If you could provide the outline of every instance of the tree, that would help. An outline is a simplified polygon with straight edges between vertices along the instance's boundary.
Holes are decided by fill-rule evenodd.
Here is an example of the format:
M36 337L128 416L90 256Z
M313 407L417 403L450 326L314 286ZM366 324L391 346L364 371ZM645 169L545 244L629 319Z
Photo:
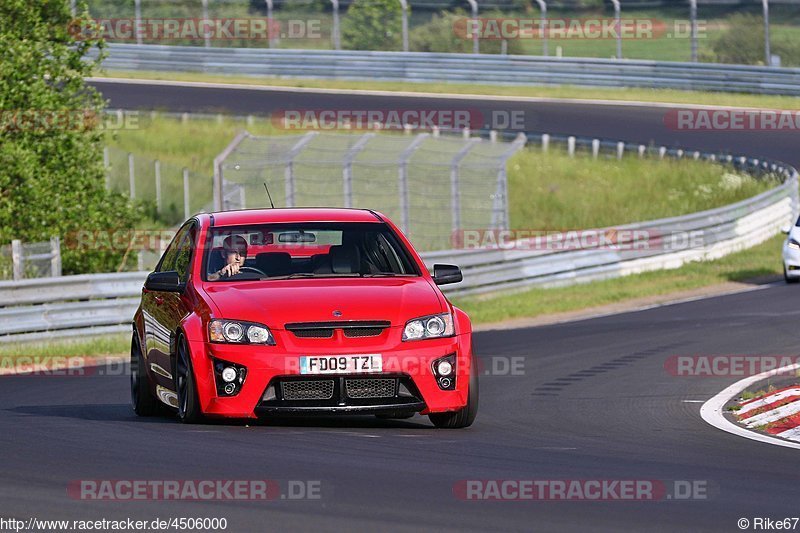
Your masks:
M66 0L3 0L0 4L0 97L0 244L16 238L29 242L46 240L56 234L66 243L80 232L112 232L131 229L141 214L123 196L105 191L102 158L103 133L101 126L104 102L100 94L86 83L84 78L92 75L102 56L103 42L90 33L76 32L84 24L75 24ZM62 246L62 265L65 273L73 273L116 270L126 250L91 250ZM93 49L98 51L98 59L90 60L88 56Z
M342 25L342 35L344 47L348 49L359 50L399 50L402 46L402 10L398 0L355 0L348 9Z

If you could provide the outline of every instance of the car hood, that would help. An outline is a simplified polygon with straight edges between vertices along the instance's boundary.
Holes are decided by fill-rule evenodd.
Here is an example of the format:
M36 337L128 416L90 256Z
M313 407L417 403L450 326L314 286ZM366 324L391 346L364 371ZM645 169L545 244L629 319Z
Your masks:
M263 323L274 329L282 329L286 323L343 320L389 320L393 326L403 326L409 319L442 312L446 310L434 287L424 278L373 278L369 279L322 278L240 282L209 283L205 285L205 291L219 310L221 318L237 319ZM333 311L339 311L341 315L335 316Z

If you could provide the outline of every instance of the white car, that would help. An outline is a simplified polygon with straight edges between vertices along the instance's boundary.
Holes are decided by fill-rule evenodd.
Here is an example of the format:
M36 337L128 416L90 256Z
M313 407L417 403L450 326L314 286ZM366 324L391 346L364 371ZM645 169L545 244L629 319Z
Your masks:
M783 233L788 235L783 245L782 254L784 278L787 283L795 283L800 281L800 218L795 225L782 228Z

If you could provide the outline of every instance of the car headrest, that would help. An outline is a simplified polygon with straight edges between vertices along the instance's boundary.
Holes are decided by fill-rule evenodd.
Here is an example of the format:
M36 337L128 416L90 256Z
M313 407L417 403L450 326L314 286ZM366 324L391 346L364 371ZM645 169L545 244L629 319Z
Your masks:
M360 270L360 253L358 249L355 245L337 245L331 247L329 251L331 262L331 268L333 273L358 273Z
M291 274L291 268L292 262L290 253L285 252L264 252L256 255L255 260L255 266L268 276L283 276Z

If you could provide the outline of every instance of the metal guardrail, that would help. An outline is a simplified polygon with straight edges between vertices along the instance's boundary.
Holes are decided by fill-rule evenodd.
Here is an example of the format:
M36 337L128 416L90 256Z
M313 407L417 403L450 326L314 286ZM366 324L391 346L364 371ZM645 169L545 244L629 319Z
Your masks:
M661 157L690 157L727 161L737 169L755 174L768 173L783 178L781 184L754 197L727 206L681 216L618 226L613 230L643 230L665 235L675 232L701 232L702 245L674 249L658 248L628 249L624 242L618 247L563 250L551 249L526 250L523 246L509 249L451 250L423 253L423 258L429 269L435 263L452 263L461 266L464 276L464 282L442 287L449 296L502 290L565 285L615 277L652 270L674 268L693 260L715 258L760 243L776 233L798 213L798 174L795 169L782 163L723 155L652 148ZM34 279L0 284L0 343L43 339L57 331L59 338L128 331L147 272L84 275ZM547 142L566 142L573 147L598 145L590 139L565 139L547 136ZM606 141L599 144L619 156L620 144ZM541 140L542 136L528 135L529 141ZM630 145L633 151L643 152L639 145Z
M800 96L800 69L703 63L524 56L440 53L224 48L209 48L182 46L110 44L108 57L103 64L105 69L122 70L197 72L219 74L415 82L455 82L512 85L567 85L617 87L639 87L791 95Z

